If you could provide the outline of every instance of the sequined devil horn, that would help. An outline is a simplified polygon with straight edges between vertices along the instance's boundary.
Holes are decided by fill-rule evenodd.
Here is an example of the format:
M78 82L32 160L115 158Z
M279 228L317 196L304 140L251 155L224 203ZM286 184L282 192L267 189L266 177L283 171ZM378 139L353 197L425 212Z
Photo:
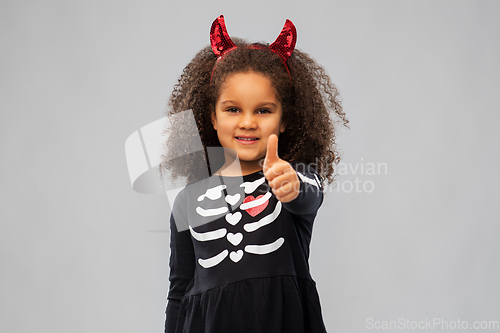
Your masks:
M220 58L226 53L236 47L236 46L232 41L229 36L227 32L223 15L221 15L215 19L211 26L210 35L211 46L215 55Z
M268 47L279 55L285 63L292 54L294 50L297 38L297 34L296 29L293 23L288 19L287 19L281 32L274 42Z
M290 83L292 82L291 75L286 62L292 54L294 50L297 38L297 33L294 24L288 19L287 19L279 35L273 43L269 45L268 49L279 55L288 73L290 79ZM237 47L230 38L227 32L223 15L221 15L213 21L210 32L210 39L213 52L218 57L217 60L221 59L225 54ZM216 61L211 73L210 83L211 83L218 61ZM246 46L252 48L261 48L263 47L252 43L252 46Z

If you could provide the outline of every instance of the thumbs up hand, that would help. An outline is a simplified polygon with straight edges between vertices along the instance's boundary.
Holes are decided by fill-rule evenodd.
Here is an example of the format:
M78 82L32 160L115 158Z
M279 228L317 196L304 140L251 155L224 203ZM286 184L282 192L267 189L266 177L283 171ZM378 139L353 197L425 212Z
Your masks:
M264 162L263 169L264 175L268 182L273 192L279 201L286 203L291 201L298 197L300 189L300 182L296 172L287 161L280 159L278 155L278 138L274 133L268 139L266 156Z

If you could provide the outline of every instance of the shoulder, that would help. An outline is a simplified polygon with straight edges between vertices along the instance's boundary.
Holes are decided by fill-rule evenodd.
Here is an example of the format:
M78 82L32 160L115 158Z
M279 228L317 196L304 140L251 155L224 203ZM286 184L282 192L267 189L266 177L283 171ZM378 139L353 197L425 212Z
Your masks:
M197 202L199 197L201 193L206 191L207 183L207 179L202 180L187 184L180 188L167 192L168 201L170 206L172 216L175 221L178 231L187 230L188 228L188 212L190 208L192 202Z
M296 171L300 181L311 185L315 186L321 190L323 189L320 177L318 173L314 167L309 164L306 164L301 162L293 161L294 162L289 162L293 169Z

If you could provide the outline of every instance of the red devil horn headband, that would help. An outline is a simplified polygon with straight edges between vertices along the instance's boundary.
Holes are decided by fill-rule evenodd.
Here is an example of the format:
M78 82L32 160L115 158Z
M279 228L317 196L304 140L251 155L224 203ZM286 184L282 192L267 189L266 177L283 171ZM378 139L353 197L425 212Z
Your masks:
M232 41L229 36L226 29L224 19L222 14L219 17L215 19L212 25L210 33L211 46L216 56L220 57L232 49L236 48L236 45Z
M279 35L273 43L269 47L270 49L279 54L282 58L284 62L291 56L294 50L297 38L297 35L295 27L291 21L287 19Z
M279 55L283 61L290 76L290 73L286 64L287 59L291 56L294 50L297 38L296 28L292 22L288 19L287 19L281 32L274 42L269 45L269 49ZM226 28L223 15L221 15L213 21L210 32L210 36L211 46L215 55L220 59L228 52L236 48L236 45L233 43L228 34Z

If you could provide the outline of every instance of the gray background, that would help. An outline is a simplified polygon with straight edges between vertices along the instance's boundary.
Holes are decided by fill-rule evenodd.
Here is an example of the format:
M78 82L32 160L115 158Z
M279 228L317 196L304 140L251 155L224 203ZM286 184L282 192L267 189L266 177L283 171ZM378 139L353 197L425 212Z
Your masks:
M272 43L289 17L298 29L298 48L311 54L328 72L340 90L352 129L339 132L339 143L347 167L385 162L388 174L368 175L350 171L338 177L339 186L330 188L315 224L311 248L311 272L317 283L326 324L330 332L367 332L367 318L380 321L404 319L415 321L437 318L450 321L500 320L498 184L500 87L500 1L362 1L258 2L77 1L2 1L0 5L0 129L1 202L0 219L0 332L162 332L168 284L169 233L161 231L168 228L169 207L165 197L141 194L132 190L125 161L124 142L133 131L163 116L168 96L183 67L209 40L209 28L215 17L224 13L230 35ZM348 190L355 180L374 185L373 192Z

